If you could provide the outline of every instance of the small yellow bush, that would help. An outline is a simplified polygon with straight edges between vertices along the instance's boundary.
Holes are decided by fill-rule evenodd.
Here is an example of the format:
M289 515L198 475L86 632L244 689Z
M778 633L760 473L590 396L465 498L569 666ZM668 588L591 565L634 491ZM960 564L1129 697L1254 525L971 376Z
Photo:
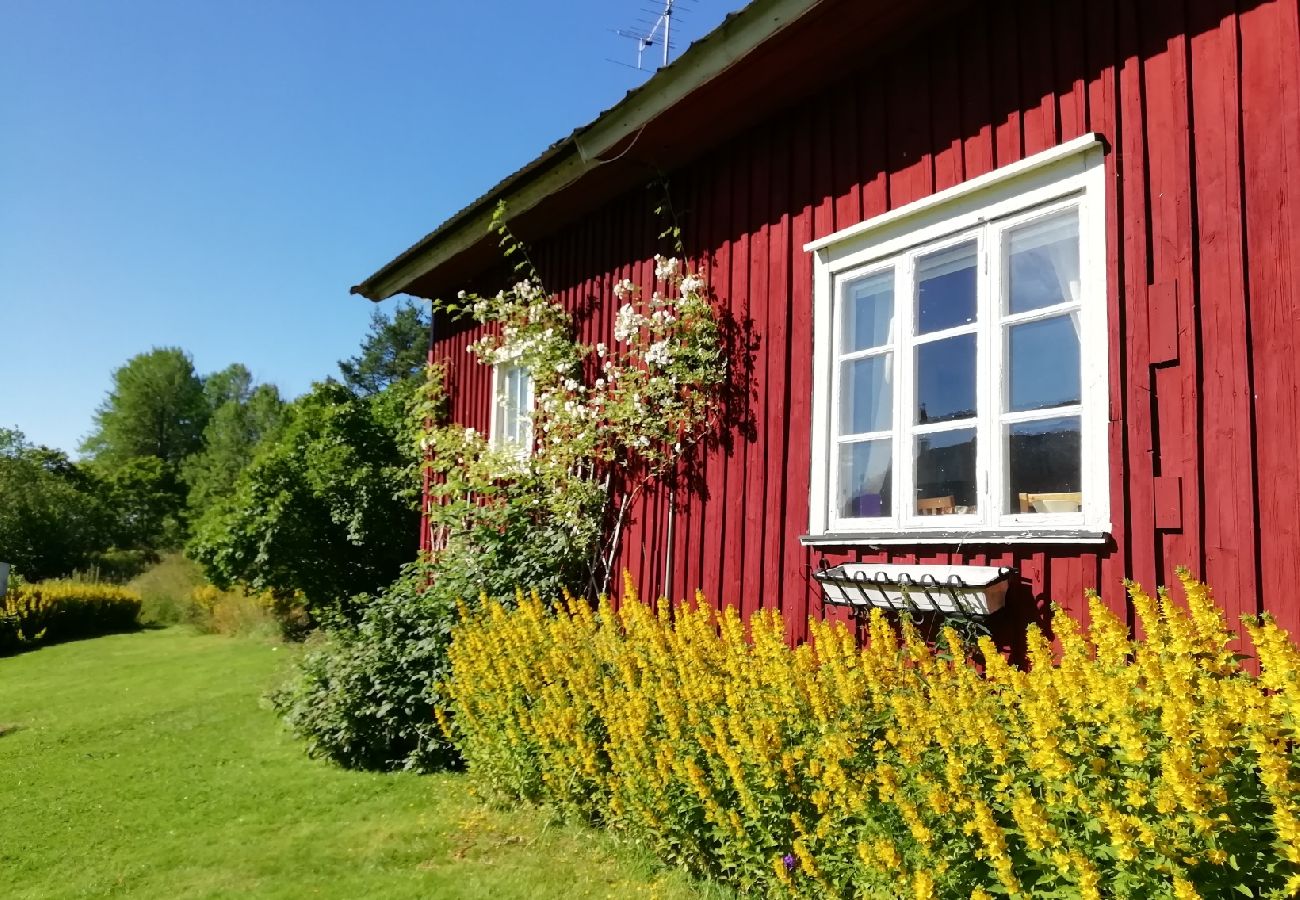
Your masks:
M811 622L812 643L790 650L779 615L765 610L744 625L734 610L646 608L632 592L619 611L568 600L557 613L534 597L509 610L493 603L465 613L454 637L443 727L454 737L480 790L497 797L545 803L629 835L674 862L730 880L748 893L790 897L973 898L1008 896L1173 898L1294 895L1300 884L1300 779L1294 729L1300 709L1300 650L1269 621L1247 623L1264 674L1257 679L1227 650L1231 635L1207 588L1180 572L1188 605L1128 586L1145 635L1140 641L1093 595L1087 632L1060 610L1053 621L1060 653L1032 626L1026 668L1011 666L988 640L969 648L948 630L937 649L875 612L863 648L842 625Z
M0 598L0 652L10 652L39 644L93 636L132 629L137 626L141 603L141 596L135 591L107 584L66 581L48 581L14 587Z
M268 634L275 632L277 626L273 612L274 600L269 592L251 593L237 587L230 590L222 590L209 583L192 589L190 598L194 613L195 624L202 630L212 633L228 635L237 635L263 632Z

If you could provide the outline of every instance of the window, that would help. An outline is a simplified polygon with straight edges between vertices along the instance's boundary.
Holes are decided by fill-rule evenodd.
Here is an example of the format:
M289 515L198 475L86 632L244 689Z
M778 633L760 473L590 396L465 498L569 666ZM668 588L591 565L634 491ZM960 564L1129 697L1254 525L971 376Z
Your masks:
M498 363L493 369L493 394L495 398L490 431L492 445L497 447L514 446L526 455L532 451L532 429L531 414L533 406L533 380L529 369L513 363Z
M1109 490L1106 459L1107 354L1103 152L1099 139L1087 136L808 245L815 252L814 417L810 543L994 540L1100 540L1109 528Z

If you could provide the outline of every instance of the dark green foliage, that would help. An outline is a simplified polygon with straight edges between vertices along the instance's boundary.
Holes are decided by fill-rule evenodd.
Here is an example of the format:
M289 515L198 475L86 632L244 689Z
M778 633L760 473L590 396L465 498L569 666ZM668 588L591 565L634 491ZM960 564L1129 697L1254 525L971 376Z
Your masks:
M260 385L252 389L247 381L232 386L226 376L231 370L210 377L204 384L210 400L216 404L203 434L204 449L186 460L182 472L189 490L188 504L191 515L197 518L218 501L230 495L240 474L251 461L259 443L279 426L285 406L275 385Z
M338 383L320 383L285 409L283 424L257 448L251 463L241 472L230 495L211 506L196 524L189 550L215 584L225 587L239 581L256 590L270 590L285 603L299 604L315 623L329 623L356 619L356 605L346 599L387 585L413 555L418 516L408 501L398 496L406 461L401 444L400 417L394 422L393 397L359 397Z
M441 584L430 584L428 567L413 563L405 567L400 578L378 596L356 598L364 613L354 628L332 629L320 644L308 649L292 681L273 694L272 701L294 732L306 740L311 754L325 757L350 768L430 771L448 766L456 760L434 720L436 686L448 673L447 655L457 596Z
M112 464L100 463L92 466L105 512L104 524L108 528L113 546L124 549L151 550L175 548L182 542L184 529L183 505L175 473L165 461L155 456L135 456L116 460Z
M9 562L27 578L37 580L64 575L87 566L111 543L112 531L93 478L60 451L28 444L21 432L0 428L0 561Z
M203 384L195 372L190 355L178 348L157 348L132 358L112 373L112 388L95 413L93 430L83 444L82 450L101 463L113 466L134 457L150 456L160 459L171 473L175 473L184 459L202 447L202 436L210 411Z
M391 318L378 308L373 312L369 332L363 343L359 354L338 364L346 386L361 394L375 394L400 381L411 379L420 374L426 365L430 338L430 318L427 311L408 302L397 305Z
M159 563L161 558L158 552L150 548L140 549L110 549L95 556L90 572L94 579L114 584L125 584Z

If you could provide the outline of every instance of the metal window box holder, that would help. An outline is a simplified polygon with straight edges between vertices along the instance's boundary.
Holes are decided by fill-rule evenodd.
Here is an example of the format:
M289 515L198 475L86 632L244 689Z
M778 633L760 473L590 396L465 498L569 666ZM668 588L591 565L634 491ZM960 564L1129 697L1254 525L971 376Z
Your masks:
M863 616L875 607L910 616L913 620L952 625L966 638L988 633L986 619L1004 605L1007 588L1015 570L1005 567L951 565L922 565L851 563L829 566L824 562L811 576L821 585L825 604L850 608L856 616Z

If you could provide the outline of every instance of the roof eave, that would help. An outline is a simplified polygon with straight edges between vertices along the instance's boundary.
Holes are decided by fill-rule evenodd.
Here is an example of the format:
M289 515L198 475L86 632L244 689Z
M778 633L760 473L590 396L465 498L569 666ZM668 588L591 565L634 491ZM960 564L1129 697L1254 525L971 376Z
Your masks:
M534 161L513 174L350 291L377 302L403 292L412 283L486 240L497 203L504 201L513 217L530 211L551 196L579 181L585 174L599 166L624 143L633 139L646 125L818 5L823 0L756 0L696 43L676 61L588 125L552 146Z

